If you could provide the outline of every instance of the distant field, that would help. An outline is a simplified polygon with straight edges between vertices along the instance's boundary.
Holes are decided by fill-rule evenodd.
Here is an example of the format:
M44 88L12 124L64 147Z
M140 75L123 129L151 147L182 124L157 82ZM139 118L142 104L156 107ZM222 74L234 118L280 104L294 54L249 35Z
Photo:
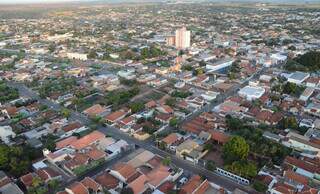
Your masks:
M71 12L80 9L86 9L106 7L111 7L134 6L141 6L153 4L164 5L166 4L158 3L119 3L113 4L102 2L71 2L69 3L62 3L40 4L19 4L15 5L11 4L0 4L0 19L22 18L31 19L37 19L42 17L51 16L71 16L75 13ZM305 9L320 9L320 3L304 3L280 4L268 3L264 4L260 3L248 3L214 2L206 2L201 3L193 3L200 6L202 5L223 8L266 8L273 9L282 8ZM187 4L173 4L176 6L187 6L191 4L189 3Z

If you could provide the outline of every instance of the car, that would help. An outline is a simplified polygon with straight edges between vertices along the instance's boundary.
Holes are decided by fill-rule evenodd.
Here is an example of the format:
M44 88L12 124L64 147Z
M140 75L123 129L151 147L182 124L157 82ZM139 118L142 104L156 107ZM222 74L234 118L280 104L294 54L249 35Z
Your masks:
M188 180L188 178L184 177L182 177L179 181L179 182L181 185L185 184Z

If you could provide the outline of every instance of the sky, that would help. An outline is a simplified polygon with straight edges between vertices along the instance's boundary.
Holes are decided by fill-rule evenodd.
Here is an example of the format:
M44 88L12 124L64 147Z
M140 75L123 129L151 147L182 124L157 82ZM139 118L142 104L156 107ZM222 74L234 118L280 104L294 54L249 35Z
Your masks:
M75 0L0 0L0 3L8 3L12 4L17 3L48 3L63 2L71 2Z
M18 4L29 3L47 3L64 2L69 2L82 1L86 2L91 1L97 1L95 0L0 0L0 4L13 4L20 3ZM319 2L320 4L320 0L228 0L231 1L245 1L250 2L250 1L269 2L296 2L294 3L301 2ZM119 1L124 2L127 0L103 0L106 2L115 2ZM134 1L139 2L139 0L133 0ZM157 1L155 0L149 0L152 1ZM212 0L215 1L220 1L218 0ZM132 0L128 0L128 1L132 1ZM225 0L220 0L223 1Z

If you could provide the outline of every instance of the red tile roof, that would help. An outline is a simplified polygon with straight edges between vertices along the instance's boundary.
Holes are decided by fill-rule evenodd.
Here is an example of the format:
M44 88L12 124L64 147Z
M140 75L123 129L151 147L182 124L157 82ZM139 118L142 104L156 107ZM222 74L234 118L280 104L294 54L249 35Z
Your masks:
M24 175L21 177L20 178L21 182L27 187L33 186L32 185L32 181L34 177L35 176L31 173L27 173L29 174Z
M70 146L78 150L82 149L89 146L94 143L106 137L105 136L103 133L102 133L98 131L94 131L89 134L79 139L78 140L71 143Z
M81 183L79 182L75 182L70 186L66 188L69 189L75 194L89 194L89 193L88 189Z
M80 182L89 190L91 190L95 192L99 191L100 187L100 185L95 181L91 178L90 177L86 177Z
M284 172L284 177L288 179L290 181L294 181L292 182L299 183L304 185L308 185L308 178L304 176L298 174L290 170L288 170Z
M102 173L102 174L97 176L95 180L101 185L105 188L109 189L113 189L117 187L120 181L118 179L106 172Z
M176 133L172 133L163 139L161 140L168 145L170 145L176 142L179 138L177 134Z

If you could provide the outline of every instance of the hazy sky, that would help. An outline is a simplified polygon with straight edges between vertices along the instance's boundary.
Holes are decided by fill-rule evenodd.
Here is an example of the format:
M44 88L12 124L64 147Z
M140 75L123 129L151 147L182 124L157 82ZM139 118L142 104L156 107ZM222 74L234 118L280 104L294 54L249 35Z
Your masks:
M74 0L0 0L0 4L3 3L8 3L12 4L19 3L48 3L61 2L65 2L76 1Z

